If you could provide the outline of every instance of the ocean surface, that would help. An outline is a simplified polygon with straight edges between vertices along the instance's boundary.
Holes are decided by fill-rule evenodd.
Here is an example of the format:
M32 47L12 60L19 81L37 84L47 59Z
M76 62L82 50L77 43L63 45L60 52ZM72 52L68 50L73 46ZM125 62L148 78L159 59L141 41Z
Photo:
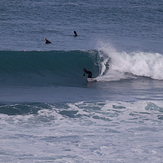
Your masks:
M1 33L0 56L0 163L102 163L163 163L163 0L157 0L81 0L57 0L53 1L41 0L28 0L24 1L20 0L0 0L0 29ZM90 70L97 82L87 82L87 76L82 78L83 72L83 68ZM44 44L46 37L53 43L51 44ZM74 31L79 35L74 38Z

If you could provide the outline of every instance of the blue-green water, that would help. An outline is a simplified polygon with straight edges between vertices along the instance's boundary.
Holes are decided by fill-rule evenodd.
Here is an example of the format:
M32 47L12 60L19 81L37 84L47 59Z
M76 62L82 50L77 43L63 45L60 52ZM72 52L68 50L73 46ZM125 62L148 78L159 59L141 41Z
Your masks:
M21 162L26 163L31 162L35 163L46 162L63 162L100 163L131 162L135 163L140 162L151 162L160 163L162 160L163 146L162 142L163 126L163 53L162 45L163 39L163 16L162 1L148 1L128 0L124 1L118 0L98 0L78 1L68 0L56 1L35 0L19 1L21 0L8 1L0 0L0 9L1 13L0 18L1 41L0 48L0 127L1 131L0 140L0 162ZM97 82L87 83L86 77L82 78L84 68L91 70ZM53 44L44 44L45 38L48 38ZM73 31L77 31L78 37L73 36Z

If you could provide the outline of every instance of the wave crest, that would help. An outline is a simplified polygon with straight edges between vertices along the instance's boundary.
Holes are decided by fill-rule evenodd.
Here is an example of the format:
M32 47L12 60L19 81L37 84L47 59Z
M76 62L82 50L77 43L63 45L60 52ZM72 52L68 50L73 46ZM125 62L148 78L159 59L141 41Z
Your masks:
M158 53L138 52L119 52L115 50L112 46L108 45L104 45L99 48L99 53L103 59L104 60L101 67L101 75L107 70L107 72L103 77L101 76L101 80L115 80L127 78L134 78L139 76L148 77L152 78L153 79L163 80L163 55ZM109 62L109 64L105 63Z

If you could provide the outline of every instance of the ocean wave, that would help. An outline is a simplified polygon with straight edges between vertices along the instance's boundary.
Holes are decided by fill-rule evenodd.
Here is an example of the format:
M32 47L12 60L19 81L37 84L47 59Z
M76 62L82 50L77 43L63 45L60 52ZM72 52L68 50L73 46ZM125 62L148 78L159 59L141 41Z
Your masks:
M163 80L163 55L158 53L136 52L119 52L110 46L101 46L98 50L86 51L27 51L0 51L0 84L19 85L70 85L77 85L81 84L81 78L83 74L83 68L93 71L93 77L97 77L97 81L102 81L107 82L112 81L116 81L124 79L136 79L140 77L147 77L152 79Z
M97 60L98 55L97 51L0 51L0 84L15 84L19 85L26 84L31 84L38 85L51 84L64 85L72 83L77 83L80 81L83 74L83 68L89 69L93 72L94 76L98 76L99 69L98 66L98 58Z

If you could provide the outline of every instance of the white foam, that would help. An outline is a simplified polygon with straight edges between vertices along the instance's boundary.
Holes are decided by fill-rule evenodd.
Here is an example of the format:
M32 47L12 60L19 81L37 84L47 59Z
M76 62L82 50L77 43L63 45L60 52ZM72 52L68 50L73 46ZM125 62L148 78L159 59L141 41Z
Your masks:
M97 162L115 162L112 160L122 160L124 162L137 162L137 158L143 158L149 162L152 158L152 162L160 162L162 158L162 150L160 144L162 140L162 119L157 118L161 113L163 104L162 101L155 102L149 101L128 102L114 101L91 102L86 102L68 103L65 107L58 105L51 105L51 109L43 109L38 111L38 114L30 115L14 115L12 116L0 114L1 126L0 145L1 147L0 152L2 153L1 158L1 162L26 162L47 162ZM70 116L66 116L61 112L66 110L69 111L79 111L75 114L79 114L82 116L71 118Z
M101 62L101 76L103 76L98 79L101 80L117 80L130 77L134 77L131 75L149 77L153 79L163 80L163 55L158 53L140 52L119 52L109 44L103 44L101 41L99 48L98 48L100 57L103 57L103 62ZM109 69L105 75L103 75L106 70L108 65L106 65L107 60L109 60L110 58L109 65Z

